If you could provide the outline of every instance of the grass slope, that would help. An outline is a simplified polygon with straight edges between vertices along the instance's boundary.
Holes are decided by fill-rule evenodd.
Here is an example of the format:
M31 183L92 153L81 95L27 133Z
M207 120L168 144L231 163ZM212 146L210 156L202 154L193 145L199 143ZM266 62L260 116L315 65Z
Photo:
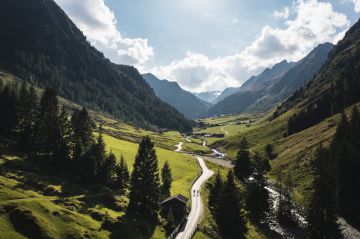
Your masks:
M161 169L166 160L168 161L172 171L173 178L173 182L171 192L172 194L176 194L180 193L188 197L190 196L189 194L192 182L197 175L200 171L200 168L195 158L189 155L184 154L161 148L157 147L156 148L159 164L159 169ZM132 170L132 168L138 148L138 145L134 143L114 138L108 135L104 135L104 139L107 146L108 150L114 153L118 156L123 155L129 167L129 170Z
M287 122L289 118L296 110L291 110L286 113L278 117L274 121L269 121L272 111L266 115L247 125L236 125L236 118L242 117L240 116L229 118L225 121L221 120L222 127L229 131L229 135L221 140L214 140L211 147L216 147L227 153L230 158L235 159L241 137L246 137L249 142L250 152L262 151L266 145L270 143L274 145L278 156L275 160L271 161L272 169L268 176L271 180L276 180L279 175L283 175L290 174L294 182L294 195L297 202L301 207L306 205L311 190L312 176L312 171L310 165L316 147L321 143L326 146L331 140L335 132L337 124L340 119L340 114L335 115L310 128L288 137L284 137L287 130ZM346 113L350 114L352 106L346 109ZM206 129L202 131L206 132Z

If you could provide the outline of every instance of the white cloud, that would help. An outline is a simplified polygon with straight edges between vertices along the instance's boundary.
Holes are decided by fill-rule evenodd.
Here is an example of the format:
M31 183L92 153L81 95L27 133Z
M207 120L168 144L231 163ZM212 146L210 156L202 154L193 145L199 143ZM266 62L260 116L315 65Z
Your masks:
M345 14L334 11L331 3L321 2L314 0L297 0L294 4L294 18L284 22L284 27L280 28L274 28L268 25L264 26L259 36L242 51L234 55L212 59L200 54L192 53L188 53L184 59L175 61L168 65L156 67L149 70L161 77L179 82L184 88L199 91L224 89L229 86L237 86L242 84L249 76L275 64L285 59L292 61L297 61L302 58L316 46L321 43L330 42L334 42L342 38L350 23Z
M77 26L81 29L93 46L94 46L101 51L111 60L117 63L137 65L146 63L148 61L154 56L154 49L148 45L147 39L139 38L124 38L117 29L117 21L114 14L105 4L104 0L55 0L59 5L67 14Z
M354 4L354 8L355 12L359 13L360 11L360 0L351 0Z
M290 12L288 7L286 7L281 11L275 11L273 12L273 16L279 18L288 19L289 15Z
M237 55L213 59L209 59L206 55L188 52L186 57L181 60L174 61L169 65L152 68L150 71L159 77L177 81L185 89L197 92L214 89L223 89L232 86L239 86L239 83L246 79L250 76L250 72L243 67L241 59Z
M303 57L313 48L318 44L326 42L333 42L338 36L339 31L342 31L348 27L350 23L345 15L334 11L331 3L319 2L316 0L298 0L295 5L296 17L292 20L286 20L284 28L273 28L269 26L265 26L257 39L241 53L249 68L256 68L262 66L268 66L284 59L292 61L297 61Z

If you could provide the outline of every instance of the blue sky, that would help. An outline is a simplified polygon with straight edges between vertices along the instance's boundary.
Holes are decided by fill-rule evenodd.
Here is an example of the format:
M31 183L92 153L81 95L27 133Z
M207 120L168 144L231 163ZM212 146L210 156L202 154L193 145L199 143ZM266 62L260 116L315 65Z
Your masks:
M297 61L303 57L318 44L328 41L335 43L358 18L360 10L360 0L292 0L265 0L259 1L245 0L90 0L55 0L83 32L94 46L105 53L113 62L134 65L142 72L151 72L162 78L177 81L183 88L193 91L221 90L230 86L239 86L253 74L257 74L265 68L269 67L282 60Z

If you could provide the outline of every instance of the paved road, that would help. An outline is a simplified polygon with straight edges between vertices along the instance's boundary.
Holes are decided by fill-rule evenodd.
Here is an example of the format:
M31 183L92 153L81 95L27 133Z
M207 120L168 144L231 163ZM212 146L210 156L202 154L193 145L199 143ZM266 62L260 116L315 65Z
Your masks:
M202 173L201 175L196 181L193 185L191 191L191 210L186 222L186 224L183 230L177 235L176 239L191 239L192 236L197 227L203 212L203 204L201 198L201 193L200 193L202 185L214 174L214 172L208 169L202 157L196 157L202 169ZM194 193L195 190L195 195Z
M183 142L178 143L180 144L174 145L178 148L174 151L176 152L180 152L182 149Z

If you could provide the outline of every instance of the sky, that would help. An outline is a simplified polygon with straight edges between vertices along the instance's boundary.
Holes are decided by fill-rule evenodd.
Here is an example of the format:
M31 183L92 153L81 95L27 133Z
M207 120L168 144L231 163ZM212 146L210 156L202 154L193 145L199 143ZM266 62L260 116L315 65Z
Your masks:
M55 0L93 45L114 63L133 65L142 73L150 72L160 78L178 82L181 87L192 92L221 91L228 87L239 87L251 76L258 74L265 69L283 60L298 61L319 44L327 42L337 43L360 16L360 0L213 0Z

